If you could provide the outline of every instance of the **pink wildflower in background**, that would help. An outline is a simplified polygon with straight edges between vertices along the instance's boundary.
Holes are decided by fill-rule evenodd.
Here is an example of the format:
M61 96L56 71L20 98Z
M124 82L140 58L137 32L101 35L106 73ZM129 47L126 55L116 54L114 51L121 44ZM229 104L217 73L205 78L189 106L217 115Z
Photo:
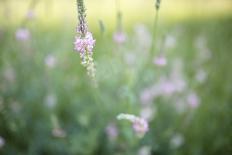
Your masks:
M49 68L54 68L56 64L57 60L56 62L56 57L51 54L50 54L46 56L44 61L45 61L46 66Z
M118 130L115 124L113 123L109 124L106 128L106 133L109 139L111 140L115 140L118 136Z
M200 102L198 96L194 93L190 93L187 97L187 102L191 108L197 108L199 106Z
M116 31L118 32L115 32L113 36L113 40L116 42L114 43L121 44L125 42L127 38L124 32L120 31Z
M74 44L75 46L75 50L81 53L83 53L87 51L90 52L92 52L94 46L96 41L94 40L91 32L87 32L85 36L84 37L78 36L76 36Z
M132 124L133 129L137 135L137 136L141 138L141 136L142 138L147 131L148 133L149 127L148 122L144 119L136 116L134 115L121 113L121 115L120 113L117 117L118 120L122 120L124 119L130 121Z
M29 10L26 15L27 19L31 20L35 18L35 12L33 10Z
M19 28L16 32L15 36L18 41L25 41L29 40L31 35L30 36L30 31L28 29L24 28Z
M91 77L94 82L95 85L95 72L96 71L94 62L93 57L93 48L95 44L96 41L93 38L92 33L88 31L87 23L85 19L86 17L85 9L83 0L77 0L78 15L79 23L77 27L77 34L75 38L74 45L74 49L80 53L81 61L82 61L81 63L87 70L87 74Z
M153 63L158 66L164 66L168 63L167 62L166 58L162 55L159 56L155 58L154 57Z

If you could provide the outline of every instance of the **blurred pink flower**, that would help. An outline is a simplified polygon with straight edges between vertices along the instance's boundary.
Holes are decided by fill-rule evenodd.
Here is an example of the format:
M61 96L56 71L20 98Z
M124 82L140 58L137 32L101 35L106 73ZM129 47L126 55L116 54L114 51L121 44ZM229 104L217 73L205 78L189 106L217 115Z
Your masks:
M4 138L0 136L0 150L5 144L5 139Z
M30 39L30 31L28 29L24 28L19 28L16 32L16 34L15 35L17 40L22 41L26 41Z
M82 53L86 52L84 51L92 52L94 46L96 41L94 40L91 32L87 32L85 36L84 37L78 36L76 36L74 44L75 45L74 49L79 52Z
M165 57L161 55L162 56L159 56L155 58L154 57L153 63L158 66L165 66L167 63L167 61Z
M124 120L122 119L129 120L131 123L132 121L132 126L134 130L138 137L142 138L147 131L149 130L149 126L147 121L144 119L131 114L126 114L122 113L118 115L117 118L119 120Z
M198 96L194 93L190 93L187 97L187 101L190 107L193 108L197 108L199 106L200 102Z
M118 130L115 124L113 123L109 124L106 128L106 133L109 139L111 140L115 140L118 136Z
M29 10L26 15L27 19L31 20L35 18L35 12L33 10Z
M122 31L119 31L115 32L113 36L113 40L118 44L122 44L123 43L126 41L126 37L125 33L122 32Z
M133 122L133 128L135 132L136 132L139 137L143 137L145 133L149 130L148 125L148 123L145 119L141 118L136 118Z
M56 62L56 57L51 54L50 54L46 56L45 59L45 63L48 68L54 68L55 67L57 60Z
M165 82L161 83L160 87L161 87L162 94L166 95L170 95L174 93L176 90L176 86L174 85L175 84L170 81L163 81Z
M151 90L147 88L148 89L143 90L140 95L140 100L142 104L148 104L152 102L153 98L152 91Z

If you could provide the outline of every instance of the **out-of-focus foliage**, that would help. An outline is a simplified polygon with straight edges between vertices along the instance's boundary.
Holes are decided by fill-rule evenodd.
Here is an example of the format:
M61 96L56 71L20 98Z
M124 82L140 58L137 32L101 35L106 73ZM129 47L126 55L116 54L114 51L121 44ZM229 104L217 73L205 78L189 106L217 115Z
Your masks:
M151 58L150 50L152 35L153 12L145 9L147 5L154 9L154 1L144 2L134 1L134 6L141 4L141 12L132 14L133 5L122 1L123 24L126 37L125 42L121 44L115 43L113 38L115 13L111 13L115 9L114 2L102 0L102 6L96 5L96 1L87 0L86 4L89 26L96 40L96 46L94 50L94 57L96 64L96 79L98 87L93 86L84 69L80 64L79 54L73 51L73 45L77 16L75 1L48 1L38 0L33 3L26 3L29 1L1 0L0 29L0 154L7 155L54 155L144 155L216 155L220 154L227 155L232 154L232 113L231 109L232 93L231 51L232 47L232 17L227 5L232 3L222 0L220 4L214 1L197 2L187 1L164 1L159 18L155 47ZM137 137L129 123L117 120L116 116L120 113L129 113L144 117L149 123L149 130L142 139ZM210 10L208 5L212 5L212 10L216 10L215 16L207 16L207 12L203 17L199 17L200 11L194 14L181 6L189 6L193 3L195 8L206 8ZM105 33L101 33L98 23L99 19L103 21ZM177 13L169 11L170 6L178 8ZM183 18L178 15L185 15L189 18ZM95 6L106 7L105 9L100 9ZM65 5L63 11L59 6ZM220 7L226 9L220 12ZM213 4L218 4L216 8Z

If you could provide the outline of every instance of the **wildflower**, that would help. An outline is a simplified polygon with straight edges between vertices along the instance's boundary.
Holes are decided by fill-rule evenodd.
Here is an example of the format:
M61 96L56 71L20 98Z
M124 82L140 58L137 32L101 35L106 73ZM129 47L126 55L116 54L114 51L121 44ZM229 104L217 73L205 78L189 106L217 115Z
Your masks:
M87 74L92 78L96 77L95 76L95 67L93 59L93 48L95 44L96 41L93 38L92 33L88 31L87 22L86 24L85 17L86 17L84 5L83 0L77 0L78 14L79 23L77 29L77 35L75 38L74 47L75 45L74 49L80 53L81 61L82 61L81 63L87 70Z
M138 117L134 115L121 113L121 115L120 113L117 117L118 120L124 120L122 119L129 120L132 124L133 130L134 130L138 137L140 137L140 138L144 136L144 135L149 129L149 127L147 121L145 119Z
M4 138L0 136L0 150L5 144L5 139Z
M21 28L17 30L15 35L17 40L22 41L26 41L30 39L30 31L28 29L24 28Z
M198 96L194 93L190 93L187 97L187 101L190 107L193 108L197 108L199 106L200 102Z
M81 53L83 53L87 51L87 52L91 53L95 44L95 40L94 40L91 32L87 32L84 38L80 36L76 36L76 39L74 44L75 46L75 50Z
M52 55L50 54L46 56L44 61L45 61L46 66L49 68L54 68L54 67L56 64L56 58Z
M165 66L167 63L167 61L165 57L161 55L157 57L153 60L154 61L152 62L158 66Z
M106 128L106 133L109 139L111 140L115 140L117 138L118 134L118 130L115 124L113 123L109 124Z
M124 34L122 31L119 31L115 32L113 36L113 40L118 44L123 44L126 40L127 36L126 38L125 32Z
M27 19L30 20L34 19L35 17L35 12L33 10L29 10L26 15Z

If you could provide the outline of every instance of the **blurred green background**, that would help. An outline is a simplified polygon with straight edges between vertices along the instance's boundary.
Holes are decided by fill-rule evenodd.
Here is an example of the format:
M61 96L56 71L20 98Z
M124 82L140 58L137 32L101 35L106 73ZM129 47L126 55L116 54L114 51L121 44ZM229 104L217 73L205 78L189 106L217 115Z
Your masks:
M113 35L116 30L116 13L115 0L85 0L88 26L97 42L94 48L94 57L96 65L96 80L99 87L94 87L80 63L79 54L73 50L73 44L76 33L77 17L76 0L0 0L0 154L5 155L135 155L232 155L232 74L231 70L232 64L232 0L162 0L156 34L154 57L149 57L155 12L155 0L120 0L120 7L124 32L127 37L125 43L119 45L113 41ZM116 120L116 116L120 113L129 113L144 117L149 123L149 130L143 138L137 138L129 123ZM166 66L160 66L153 62L161 56L165 56L167 62ZM105 32L100 31L99 21L103 22Z

